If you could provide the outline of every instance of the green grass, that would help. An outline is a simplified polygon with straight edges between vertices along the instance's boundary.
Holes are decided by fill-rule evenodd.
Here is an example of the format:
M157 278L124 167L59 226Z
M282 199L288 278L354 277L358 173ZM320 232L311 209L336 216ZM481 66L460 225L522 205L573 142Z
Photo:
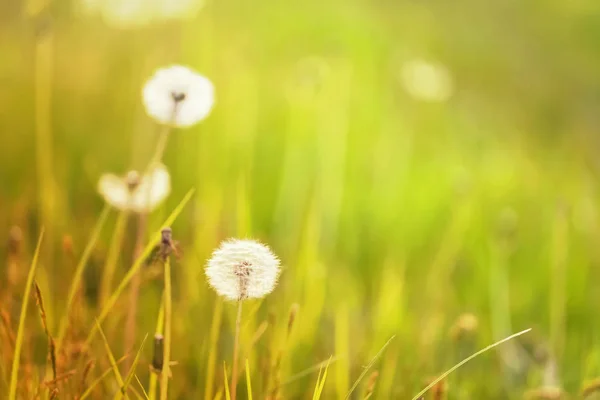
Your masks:
M105 23L98 14L79 14L78 1L0 2L0 373L0 398L33 398L42 383L38 371L50 371L46 338L56 337L56 377L74 374L56 384L61 399L84 394L87 399L110 399L127 380L130 397L157 398L161 378L146 368L152 359L152 346L141 347L146 334L165 333L162 265L146 265L164 226L171 226L182 255L171 259L170 362L169 399L226 399L232 374L220 366L232 360L236 317L235 306L217 298L205 281L203 267L214 248L226 237L252 237L267 243L282 260L281 280L273 293L261 301L248 300L239 340L246 377L255 399L276 393L284 398L359 398L366 393L370 374L377 377L371 399L409 399L478 350L529 327L532 331L466 363L443 379L448 398L523 398L524 394L555 385L571 395L591 390L600 374L600 269L600 195L598 95L600 88L600 6L593 2L437 2L338 0L287 2L207 1L200 13L182 21L158 21L135 28L118 28ZM168 135L143 112L140 89L155 69L173 63L187 64L213 80L217 101L210 118L189 129L174 129ZM105 206L95 189L100 174L147 168L161 138L167 138L163 161L172 175L172 192L164 204L148 216L143 255L135 258L136 227L127 216ZM453 78L454 90L448 101L433 103L412 98L402 83L402 66L416 57L444 64ZM123 340L130 281L137 272L142 277L136 323L137 368L129 370L116 361L133 351ZM27 303L32 298L29 267L44 298L46 333ZM95 321L101 324L114 361L108 361ZM476 316L476 327L459 326L466 313ZM298 304L292 330L288 328L290 308ZM34 250L42 227L45 231L43 249ZM18 225L24 237L16 241L9 232ZM84 374L84 365L96 359L96 367ZM248 391L239 386L237 399L246 399ZM39 398L50 398L50 387Z

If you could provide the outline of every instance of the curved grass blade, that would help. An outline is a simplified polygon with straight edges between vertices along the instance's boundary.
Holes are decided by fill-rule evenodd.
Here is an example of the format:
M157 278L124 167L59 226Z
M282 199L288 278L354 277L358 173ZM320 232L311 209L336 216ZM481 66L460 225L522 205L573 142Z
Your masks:
M530 328L514 334L497 342L490 345L466 358L451 368L436 379L420 392L411 399L414 400L418 400L427 392L437 384L453 372L460 367L478 356L499 345L511 340L528 332L532 329Z
M387 347L395 337L395 335L393 335L384 345L380 350L365 368L351 388L346 396L346 400L350 398L351 395L358 386L360 382L364 377L369 370L379 358Z
M36 248L30 268L27 279L22 306L21 308L19 322L16 339L11 372L9 392L8 400L15 400L16 396L18 372L20 363L20 357L23 341L27 309L32 285L35 274L36 267L38 262L41 245L44 234L43 229L40 234Z
M121 398L124 394L127 399L127 395L123 392L124 382L119 370L107 339L98 321L96 321L97 327L103 340L106 352L116 379L119 385L120 389L115 396L116 399Z
M227 374L226 364L225 361L223 365L224 371L224 387L226 400L231 400L231 398L229 390L229 384Z

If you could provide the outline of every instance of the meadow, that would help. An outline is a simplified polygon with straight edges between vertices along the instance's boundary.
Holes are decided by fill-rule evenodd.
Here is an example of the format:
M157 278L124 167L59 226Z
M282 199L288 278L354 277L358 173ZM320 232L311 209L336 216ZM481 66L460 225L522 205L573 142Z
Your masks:
M0 2L0 399L163 399L163 355L169 354L168 399L229 399L238 306L212 290L205 269L215 250L226 238L255 239L267 245L281 261L280 279L270 295L243 301L239 339L238 399L412 399L438 376L479 350L523 330L532 329L471 359L428 390L424 399L525 399L600 398L600 162L600 2L588 1L366 0L244 1L9 0ZM142 90L158 69L185 64L213 82L215 103L207 116L192 126L167 128L147 113ZM145 171L161 160L170 174L170 193L152 212L123 211L107 203L97 188L104 174L126 175L129 170ZM164 241L164 227L172 228L172 240Z

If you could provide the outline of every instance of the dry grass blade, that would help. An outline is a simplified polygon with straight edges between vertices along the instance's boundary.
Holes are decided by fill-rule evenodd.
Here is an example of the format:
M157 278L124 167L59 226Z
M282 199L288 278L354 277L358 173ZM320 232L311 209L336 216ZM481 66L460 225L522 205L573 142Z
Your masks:
M44 235L43 229L40 234L29 272L28 275L20 315L13 358L8 399L11 400L15 400L16 396L18 376L20 361L20 356L23 343L25 324L28 304L36 268L39 257L42 240Z
M52 378L55 382L57 379L56 356L56 348L54 340L49 332L47 323L47 319L43 300L42 296L41 291L38 284L34 280L34 285L36 300L36 304L38 307L43 327L46 334L48 340L49 352L49 358L51 363L52 373Z
M148 336L148 334L146 334L138 351L134 359L131 367L127 377L126 376L125 381L121 391L123 393L127 393L127 390L130 383L135 373L136 368L139 361L139 358L141 354Z
M124 382L119 370L115 359L111 349L108 341L98 321L96 321L97 327L100 334L103 340L106 352L110 362L110 364L120 388L119 392L116 393L115 398L121 398L124 394L127 399L127 395L123 392Z
M98 378L94 380L82 394L79 398L79 400L85 400L88 396L92 395L91 394L98 384L100 384L104 379L107 376L113 371L113 367L111 366L102 373ZM128 356L124 356L117 360L116 365L118 365L125 360Z
M383 353L388 346L395 337L395 335L393 335L384 345L380 350L365 368L353 385L346 396L346 399L349 399L351 395L358 386L360 382L364 377L377 360Z
M128 271L126 275L110 297L104 305L97 319L99 323L102 323L116 303L119 297L123 292L131 280L142 266L145 261L161 238L162 227L161 229L154 233L138 259L134 263ZM191 189L184 197L182 200L161 226L171 226L174 221L179 215L194 193L194 189ZM89 345L94 337L97 329L96 329L95 325L90 331L86 340L85 344Z
M57 341L58 350L60 351L67 329L71 307L75 298L80 285L85 267L87 264L104 225L109 214L110 207L106 204L93 230L89 240L84 250L80 260L76 267L73 279L70 286L68 294L65 312L61 319Z
M420 392L411 399L414 400L418 400L427 392L436 385L436 384L444 379L453 372L460 367L478 356L492 349L497 346L509 341L530 331L532 329L530 328L514 334L490 345L466 358L451 368L436 379Z

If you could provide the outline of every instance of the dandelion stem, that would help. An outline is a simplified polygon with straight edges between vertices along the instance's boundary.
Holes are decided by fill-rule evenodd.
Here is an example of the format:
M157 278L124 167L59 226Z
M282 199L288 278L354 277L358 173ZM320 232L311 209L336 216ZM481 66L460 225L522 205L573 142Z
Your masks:
M129 302L128 311L125 328L125 347L126 351L134 347L136 334L136 320L139 294L141 283L141 274L138 272L133 275L129 296ZM136 240L134 251L134 261L139 258L143 250L144 244L145 234L147 223L147 214L139 214L138 218ZM124 368L128 369L130 365L126 364Z
M118 216L112 237L105 264L103 271L100 287L100 295L99 302L102 307L110 295L112 282L121 250L122 245L127 223L128 215L128 211L122 211Z
M236 321L236 328L234 341L233 364L232 369L231 394L231 400L236 400L236 393L238 374L238 368L239 346L239 341L241 321L242 311L242 300L238 300L238 307Z
M171 333L172 302L171 293L170 259L167 257L164 263L164 281L165 285L164 302L164 315L165 319L164 326L164 347L163 366L161 376L161 393L160 400L167 400L168 388L168 382L170 371L170 355Z

